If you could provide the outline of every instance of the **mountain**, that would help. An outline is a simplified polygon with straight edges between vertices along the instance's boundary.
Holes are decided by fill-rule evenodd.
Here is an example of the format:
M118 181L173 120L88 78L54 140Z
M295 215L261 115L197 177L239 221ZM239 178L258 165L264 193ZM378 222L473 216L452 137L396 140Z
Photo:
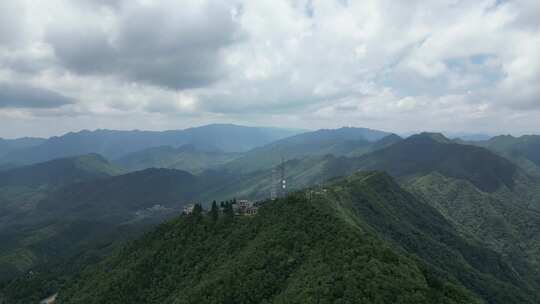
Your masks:
M476 142L474 144L485 147L510 159L520 166L528 172L535 175L540 176L540 135L526 135L519 137L514 137L510 135L503 135L494 137L486 141Z
M205 170L217 167L235 159L242 155L239 153L228 153L217 151L206 151L198 149L192 145L185 145L177 148L168 146L154 147L128 154L118 159L114 160L115 164L132 171L141 170L149 168L167 168L183 170L195 174L200 173Z
M484 148L454 143L440 134L423 133L409 137L403 141L381 150L359 158L353 161L356 169L370 170L374 169L386 171L392 175L398 177L423 174L431 172L438 172L446 176L467 180L483 191L494 191L503 186L512 188L514 184L514 177L520 173L518 168L508 160L495 154Z
M6 154L16 150L35 146L41 144L46 140L41 138L37 138L25 137L26 138L10 139L4 139L0 138L0 158Z
M423 133L404 139L392 135L372 144L374 151L357 157L328 155L315 156L286 160L283 165L289 189L298 189L320 183L330 178L349 175L359 170L376 170L385 171L397 178L402 179L408 177L421 176L435 171L447 176L470 181L482 191L494 191L502 187L512 188L516 183L516 178L526 179L523 172L515 165L506 159L484 148L454 143L441 134ZM272 168L244 174L239 178L233 178L223 182L222 191L216 192L216 196L237 194L237 196L263 198L268 196L273 186L273 180L272 171L280 172L281 164ZM245 158L241 158L230 163L234 164ZM263 159L264 153L259 158Z
M322 189L311 189L293 194L284 199L265 202L255 217L232 217L226 214L214 221L211 217L198 214L180 217L164 224L142 238L117 251L104 261L87 269L60 289L57 303L312 303L537 303L538 295L534 285L513 271L501 256L478 243L465 238L436 210L404 190L386 174L378 172L368 172L333 181Z
M127 154L152 147L165 146L177 147L183 145L189 144L208 151L219 150L227 152L242 152L298 133L298 131L283 129L255 127L248 127L225 124L214 124L205 126L180 130L164 131L160 132L152 131L121 131L109 130L83 131L75 133L69 133L59 137L53 137L38 145L11 152L0 159L4 163L36 163L58 158L91 153L97 153L109 159L117 159Z
M463 141L486 141L493 137L490 135L479 133L469 133L463 132L451 133L445 132L445 136L449 138L462 140Z
M280 163L282 159L287 160L309 156L320 156L328 154L332 154L338 156L352 154L359 155L372 151L371 146L378 146L377 141L382 141L389 143L396 140L397 136L386 132L362 128L351 128L325 129L304 133L289 137L252 150L246 153L241 157L225 165L226 169L237 172L251 172L270 168Z
M538 280L540 271L540 180L530 176L510 161L484 148L461 144L456 144L439 134L424 133L407 138L375 152L359 157L349 157L328 155L319 157L311 157L286 161L284 165L288 188L293 190L319 184L331 178L348 175L360 170L384 170L396 178L406 188L442 214L461 231L474 240L484 242L486 247L506 257L513 268L524 276L530 275L533 268L534 270L531 280ZM271 169L249 174L236 179L232 178L222 183L223 187L208 195L208 199L225 196L261 198L268 197L275 182ZM279 166L273 170L280 172Z
M199 181L195 176L183 171L167 169L150 169L132 173L82 181L83 174L79 174L79 180L53 189L49 188L41 191L30 189L23 192L0 190L0 241L3 245L0 249L0 282L16 277L32 269L52 268L59 267L63 270L70 259L75 259L77 264L82 264L81 259L94 260L110 252L116 244L144 233L148 229L181 212L183 205L189 203L199 195ZM47 163L36 167L51 165Z
M52 212L57 215L63 213L85 217L118 217L124 220L131 219L137 211L159 205L165 208L174 208L178 210L185 204L196 198L199 193L199 179L188 172L170 169L147 169L144 170L108 178L72 184L56 191L40 201L37 207L44 212Z
M38 164L14 168L0 173L0 187L28 187L59 186L79 181L83 181L111 176L121 173L121 170L112 165L102 157L96 154L87 155L53 160Z

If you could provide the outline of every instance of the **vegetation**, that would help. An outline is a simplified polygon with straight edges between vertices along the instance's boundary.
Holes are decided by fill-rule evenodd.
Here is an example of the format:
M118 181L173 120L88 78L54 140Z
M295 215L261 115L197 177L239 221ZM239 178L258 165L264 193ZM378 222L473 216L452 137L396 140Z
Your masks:
M321 156L331 154L336 156L351 155L361 155L382 148L395 142L396 136L385 132L361 128L342 128L334 130L321 130L304 133L289 137L252 150L241 157L223 166L232 172L251 173L260 170L271 168L279 164L282 160L301 159L306 157Z
M540 136L536 135L526 135L519 137L514 137L510 135L503 135L494 137L487 141L477 142L473 142L472 144L483 146L510 159L520 166L529 173L540 177Z
M60 291L59 303L292 303L473 303L485 301L491 303L535 303L537 295L523 278L514 273L500 255L462 237L448 221L434 209L405 192L387 175L375 172L356 174L348 178L334 181L326 189L313 188L274 202L267 202L255 217L236 217L224 214L215 221L211 215L196 214L175 219L120 250L100 264L89 267Z
M17 186L23 186L35 188L42 187L56 187L80 181L84 181L111 176L121 173L121 170L115 167L102 157L96 154L90 154L81 156L54 160L38 164L15 168L0 173L0 187Z
M299 194L286 199L266 204L256 217L222 217L216 222L209 217L197 215L179 218L163 225L95 267L88 268L80 278L61 290L59 303L261 303L434 303L475 303L474 296L454 283L442 280L409 257L386 245L374 236L342 220L328 204L311 203Z
M333 180L324 192L319 188L309 188L309 201L295 194L288 203L269 203L255 218L235 218L229 202L223 202L220 214L217 203L207 206L210 212L203 216L198 204L196 220L185 218L170 222L161 231L175 240L193 240L183 234L182 229L199 225L202 248L168 248L159 234L153 233L143 239L161 244L147 255L153 265L161 265L161 252L172 250L174 256L185 254L183 249L201 252L217 242L233 242L226 253L211 251L203 264L168 258L162 264L175 263L184 271L192 266L206 269L219 265L207 275L181 274L182 278L173 275L166 281L188 280L181 289L163 287L162 296L178 298L177 292L195 297L207 296L206 287L222 290L223 281L232 281L223 288L234 290L230 295L244 297L243 289L260 287L231 279L231 271L243 278L266 276L277 278L288 277L285 282L266 283L268 301L279 303L286 296L294 299L289 290L312 296L319 288L306 280L352 280L356 275L337 277L327 269L341 269L345 266L324 260L329 266L307 260L312 248L319 249L312 232L330 247L343 248L344 244L334 242L320 231L310 230L305 240L293 234L292 240L304 244L300 252L283 250L275 254L285 260L291 256L301 265L291 271L275 270L261 274L265 267L249 264L254 255L273 250L245 251L253 246L269 246L261 239L263 235L285 243L290 241L283 235L272 235L276 228L263 218L279 210L296 213L313 208L333 224L326 226L300 214L297 219L310 224L296 223L293 218L272 219L280 227L320 226L331 231L352 231L370 239L375 248L384 247L402 259L411 273L420 272L419 280L428 291L420 298L433 302L444 302L445 295L434 295L432 288L459 295L468 299L475 298L491 303L537 303L540 280L540 242L539 236L540 182L519 168L516 160L499 151L493 153L484 148L455 143L438 134L424 133L404 140L392 135L364 146L346 136L333 143L321 133L313 133L280 142L281 147L290 147L299 158L285 160L289 189L301 189L320 184L329 179L352 174L358 170L384 170L393 176L415 196L406 193L385 174L355 174L350 178ZM265 198L269 195L273 178L271 169L246 168L247 173L239 174L226 168L206 170L197 175L170 169L151 169L120 175L118 170L97 154L44 163L0 172L0 294L0 301L9 299L8 303L29 303L49 295L68 283L74 299L79 297L72 284L73 275L88 267L75 281L81 289L99 273L103 276L98 279L107 282L108 270L114 269L112 280L120 280L116 269L135 275L140 256L127 258L124 249L113 254L136 264L110 264L115 258L93 267L116 247L180 213L185 203L218 201L225 197ZM200 148L168 148L182 153L201 152ZM143 251L140 240L129 246L134 253ZM332 252L332 258L358 263L345 256ZM159 285L166 273L160 273L151 279ZM249 239L233 239L224 232ZM279 150L271 150L269 155L279 155ZM146 293L153 296L153 286ZM19 277L11 283L5 279ZM239 262L252 268L241 268ZM192 285L202 290L193 291ZM367 297L373 302L382 301ZM243 272L235 272L239 266Z
M516 186L520 189L516 191L503 188L494 193L490 193L481 191L469 182L443 176L436 173L414 178L405 182L408 189L441 212L446 218L460 228L462 232L485 246L502 254L515 270L531 281L537 281L540 276L540 212L537 211L540 204L540 192L532 185L524 185L523 181Z
M195 146L189 145L176 148L169 146L164 146L146 149L126 155L114 161L117 164L131 171L141 170L149 168L167 168L183 170L193 174L197 174L209 169L214 168L240 157L241 153L227 153L219 151L206 151L198 149Z

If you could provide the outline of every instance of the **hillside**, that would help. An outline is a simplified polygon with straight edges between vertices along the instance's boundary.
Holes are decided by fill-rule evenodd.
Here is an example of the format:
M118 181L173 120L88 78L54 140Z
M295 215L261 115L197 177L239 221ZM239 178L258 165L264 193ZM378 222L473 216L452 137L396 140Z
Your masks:
M493 192L501 187L514 188L517 177L523 177L524 173L515 165L506 159L484 148L454 143L439 134L426 133L412 136L404 140L394 136L384 138L372 144L374 151L357 157L351 156L336 156L332 155L314 156L287 160L284 165L290 189L299 189L323 182L330 178L349 175L359 170L376 170L385 171L399 179L423 175L434 172L447 176L469 181L483 191ZM268 197L272 186L272 169L279 171L279 165L264 170L244 174L240 177L223 181L222 189L215 189L217 194L229 196L237 194L243 196L260 198ZM239 163L245 158L241 158L230 164Z
M182 130L160 131L124 131L108 130L82 131L48 139L39 145L11 152L0 158L0 163L36 163L58 158L91 153L97 153L109 159L115 159L130 153L153 147L164 146L170 146L177 147L183 145L190 144L205 150L219 150L227 152L243 152L298 133L298 131L283 129L255 127L248 127L224 124L216 124Z
M529 184L525 181L520 181L515 192L504 188L492 193L482 191L467 181L444 176L437 173L431 173L426 175L410 179L405 182L405 187L438 210L462 231L477 240L481 240L487 247L502 254L509 262L516 271L537 281L540 276L540 211L540 184Z
M352 160L355 168L366 170L383 170L398 178L410 175L420 175L432 172L438 172L443 175L469 181L481 190L491 192L503 186L510 188L514 187L514 177L520 173L518 168L508 160L495 154L484 148L454 143L439 134L424 133L418 135L414 135L398 143L380 151Z
M36 190L31 188L21 191L16 189L0 191L0 242L4 245L0 249L0 282L14 277L31 269L41 268L56 263L64 263L68 260L80 255L101 255L109 252L114 244L141 234L147 229L181 212L181 207L197 196L199 182L196 177L186 172L167 169L149 169L128 174L71 183L55 189Z
M112 176L121 173L122 170L112 165L102 157L96 154L90 154L79 156L52 160L42 163L10 169L0 173L0 187L34 187L32 188L52 186L55 187L71 183Z
M192 145L186 145L176 148L169 146L154 147L128 154L118 159L114 160L115 164L132 171L141 170L149 168L167 168L187 171L193 174L201 173L202 171L217 167L235 159L242 155L239 153L227 153L219 151L206 151L198 149Z
M349 155L361 155L397 142L399 137L390 133L362 128L342 128L330 130L324 129L312 132L308 132L289 137L252 150L246 153L241 157L224 166L227 170L247 173L270 168L279 164L282 159L287 160L296 159L311 156L320 156L331 154L336 156Z
M120 216L124 218L132 217L134 212L141 209L149 208L157 204L172 208L179 208L184 204L188 203L198 195L199 181L196 177L184 171L168 169L148 169L114 177L69 185L56 191L48 196L38 204L38 209L44 212L50 211L57 215L66 212L73 216L74 212L80 215L97 217L101 216L105 217Z
M540 176L540 135L526 135L519 137L514 137L510 135L503 135L494 137L486 141L476 142L473 143L487 148L510 159L527 171L535 175Z
M326 303L474 303L484 301L491 303L536 303L536 295L529 284L513 271L500 256L477 243L465 240L437 211L405 192L387 175L380 173L360 173L348 178L334 181L322 192L300 192L281 200L266 203L255 217L222 217L215 222L209 217L196 215L178 218L165 224L119 251L98 265L87 269L76 279L60 290L58 303L199 303L204 302L227 303L288 303L293 302Z

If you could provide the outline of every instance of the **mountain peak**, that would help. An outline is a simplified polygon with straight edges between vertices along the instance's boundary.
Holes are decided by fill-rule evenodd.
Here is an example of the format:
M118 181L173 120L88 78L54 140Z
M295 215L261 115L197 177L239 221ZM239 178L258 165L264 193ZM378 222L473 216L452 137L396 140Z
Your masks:
M453 142L441 133L431 132L421 132L423 133L413 135L408 138L409 139L413 140L414 139L430 139L436 141L440 143L453 143Z

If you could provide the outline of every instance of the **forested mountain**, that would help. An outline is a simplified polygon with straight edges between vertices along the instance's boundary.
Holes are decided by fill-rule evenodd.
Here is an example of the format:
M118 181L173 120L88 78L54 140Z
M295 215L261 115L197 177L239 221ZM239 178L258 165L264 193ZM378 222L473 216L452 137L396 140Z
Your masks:
M83 181L116 175L122 172L120 169L112 165L105 159L99 155L95 154L91 154L81 156L51 160L43 163L14 168L0 173L0 188L5 187L38 187L59 186L79 181Z
M131 218L136 211L158 205L179 210L183 205L198 197L200 187L198 178L184 171L169 169L148 169L105 179L102 179L80 183L76 183L60 189L51 194L38 204L38 208L44 212L49 211L57 214L66 212L72 216L74 213L85 217L111 217L116 216L127 219Z
M395 137L387 142L385 137L380 141L385 143L372 152L356 157L336 156L332 154L321 156L303 157L295 159L288 159L284 164L286 175L290 182L289 186L298 189L317 183L321 183L330 178L349 175L359 170L378 170L385 171L398 178L420 176L434 172L438 172L446 176L467 180L473 183L482 190L489 191L494 191L502 186L512 188L516 182L516 178L521 177L525 179L523 171L506 159L491 152L485 148L454 143L440 134L424 133L412 136L404 140ZM268 169L243 175L241 181L231 180L230 189L247 196L265 197L270 192L272 176L272 169ZM273 169L279 172L280 164ZM375 142L373 146L377 146L380 142Z
M451 222L457 225L460 230L476 240L484 240L487 247L507 257L514 268L525 276L530 275L532 280L538 280L540 271L540 183L537 178L531 177L510 161L484 148L454 143L439 134L426 133L410 137L384 149L356 158L328 156L290 160L284 163L289 187L294 190L323 182L329 178L351 174L358 170L383 170L394 176L409 190L438 210ZM232 179L229 183L225 182L223 192L216 192L214 196L236 194L242 197L267 197L271 190L273 177L270 169L244 176L239 180ZM531 275L531 269L535 269L536 274Z
M388 135L374 142L361 139L349 140L355 130L344 129L345 134L333 141L327 130L294 136L248 152L226 164L219 164L220 157L236 157L240 154L206 150L193 145L175 147L157 147L134 153L124 159L124 165L131 163L134 167L159 166L167 167L177 163L179 167L189 166L196 175L184 171L171 169L149 169L120 175L117 168L98 155L90 155L53 161L0 172L0 182L7 182L0 190L0 240L4 245L0 250L0 281L33 269L40 275L20 277L2 290L10 294L18 289L21 303L29 303L24 294L33 295L55 291L77 271L105 257L119 244L180 213L182 207L187 203L237 198L267 199L283 164L290 191L313 187L331 179L355 174L355 177L332 182L324 199L339 212L341 222L353 223L396 254L415 262L425 277L425 269L432 269L439 281L451 284L465 295L471 291L473 297L492 303L504 303L505 294L526 303L534 303L540 278L540 181L501 154L484 147L455 142L438 133L423 133L403 139L395 135ZM402 193L377 205L371 204L373 198L366 198L361 192L372 193L378 184L385 185L378 193ZM254 219L235 219L228 224L219 222L221 229L231 232L239 227L251 231ZM410 197L384 174L367 175L356 171L384 170L415 197ZM185 274L188 281L193 280L197 286L215 286L203 278ZM274 144L295 156L282 161ZM213 231L215 224L202 220L198 229ZM205 293L181 289L195 299ZM184 255L183 248L160 248ZM211 244L220 238L228 240L219 230ZM239 249L233 253L242 256L251 254ZM186 218L175 222L186 229ZM277 159L265 163L265 154ZM288 288L305 285L295 281ZM279 285L273 289L288 295ZM240 165L243 158L244 164L235 170L230 164ZM23 286L34 286L32 293ZM335 203L348 205L336 209ZM229 289L238 290L232 281ZM210 273L219 278L222 273ZM276 293L275 302L282 297ZM335 222L333 215L325 214ZM179 235L183 241L190 238ZM230 256L220 255L226 261ZM131 248L136 252L142 248ZM322 274L308 274L316 277Z
M486 141L472 142L470 144L480 145L498 153L510 159L520 166L528 172L535 175L540 176L540 135L526 135L519 137L514 137L510 135L500 135L492 138Z
M218 151L207 151L199 149L192 145L185 145L177 148L169 146L163 146L150 148L128 154L118 159L114 160L114 163L132 171L140 170L150 168L166 168L184 170L194 174L200 173L205 170L218 167L241 156L241 153L229 153Z
M512 269L501 256L474 241L467 240L436 210L403 190L385 173L369 172L334 181L323 189L310 189L273 202L266 202L255 217L232 217L224 215L217 219L197 214L172 220L121 250L99 264L88 269L60 290L58 303L279 303L302 302L325 303L519 303L538 303L537 283L527 281Z
M338 129L330 130L325 129L311 132L304 133L289 137L252 150L236 160L231 162L224 167L231 171L247 173L270 168L280 163L282 159L288 160L310 156L321 156L329 154L338 156L347 155L361 155L392 144L400 140L397 135L375 130L360 128L342 128Z
M483 148L453 143L441 134L424 133L418 135L414 135L399 143L379 151L354 160L357 169L369 170L374 169L386 171L394 176L400 177L412 175L425 174L431 172L438 172L444 175L467 180L482 190L487 191L496 191L500 186L513 187L514 183L514 178L519 172L518 168L508 160L493 153Z
M164 169L149 169L128 174L73 183L49 191L19 193L15 191L7 192L0 192L0 199L2 214L0 218L0 241L3 245L0 251L0 281L15 276L33 268L42 268L45 264L60 263L80 255L93 255L93 251L101 254L108 253L115 243L140 234L147 228L180 213L184 204L188 203L199 194L199 182L195 176L183 171Z
M200 149L211 151L218 150L229 152L242 152L298 133L299 131L284 129L239 126L233 125L220 125L216 124L182 130L162 131L120 131L110 130L82 131L75 133L69 133L59 137L53 137L36 146L20 149L7 154L0 158L1 163L36 163L58 158L91 153L97 153L109 159L115 159L127 154L152 147L162 146L166 145L176 147L187 144L191 144Z

